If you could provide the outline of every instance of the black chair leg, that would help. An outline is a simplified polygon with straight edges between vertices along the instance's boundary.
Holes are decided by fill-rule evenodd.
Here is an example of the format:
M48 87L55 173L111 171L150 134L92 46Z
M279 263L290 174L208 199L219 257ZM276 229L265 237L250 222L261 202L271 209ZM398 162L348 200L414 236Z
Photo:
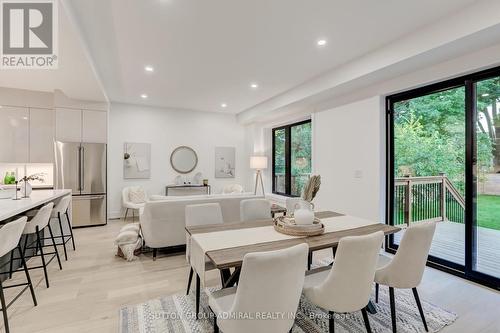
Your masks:
M308 270L312 269L311 268L313 257L313 253L311 252L309 252L308 257Z
M335 332L334 323L334 312L330 311L329 312L329 331L330 333L334 333Z
M74 237L71 223L68 212L68 210L67 209L65 213L68 224L69 229L71 237L72 242L73 250L76 250Z
M157 249L155 249L157 248L153 249L153 261L157 260L156 259L157 253Z
M198 274L196 274L196 301L195 299L196 305L196 319L200 318L199 317L200 298L201 288L201 282L200 278Z
M125 213L124 220L126 221L127 216L129 209L130 208L127 208Z
M64 233L62 225L61 215L59 211L58 213L58 221L60 229L61 236L65 259L66 261L68 260L67 253L66 243L65 240ZM49 224L50 226L50 223Z
M193 276L194 271L192 267L191 266L188 279L188 283L186 293L186 295L190 295L189 294L190 289Z
M56 256L60 270L62 270L62 266L60 258L57 247L56 242L54 238L50 223L47 225L49 230L49 234L50 234L53 245L53 246Z
M30 290L32 297L34 305L35 306L37 306L37 302L36 297L32 283L27 265L24 258L24 254L21 249L20 245L18 245L18 250L20 254L20 257L21 261L26 277Z
M428 329L422 306L421 304L417 290L417 288L412 288L413 294L418 307L419 312L426 331L427 333L428 331Z
M49 288L49 282L47 270L47 267L44 254L43 251L43 247L41 242L40 231L37 225L36 230L36 235L37 239L36 243L40 250L40 254L42 262L42 267L43 267L46 284L46 287Z
M375 285L375 302L378 303L379 297L379 285L377 282Z
M214 313L214 333L219 333L219 328L217 322L217 317Z
M3 315L5 331L7 333L9 333L9 326L7 312L7 308L5 300L5 296L4 296L2 283L0 278L0 303Z
M389 288L390 303L391 311L392 330L393 333L395 333L397 332L396 327L396 316L395 301L394 288L390 287Z
M9 279L12 279L13 269L14 253L13 249L11 252L10 258L9 269Z
M364 308L361 310L362 314L366 329L367 333L371 333L371 329L367 312L365 308Z

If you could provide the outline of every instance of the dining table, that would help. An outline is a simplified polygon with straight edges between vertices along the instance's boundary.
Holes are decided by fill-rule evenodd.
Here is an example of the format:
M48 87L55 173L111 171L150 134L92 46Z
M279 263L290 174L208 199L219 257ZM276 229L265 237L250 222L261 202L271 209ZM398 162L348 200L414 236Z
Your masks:
M330 211L315 212L315 217L319 219L324 226L324 234L313 236L293 236L282 234L274 229L274 218L241 222L186 226L186 237L190 247L190 254L189 258L190 264L196 274L196 314L199 314L201 284L205 285L205 270L207 257L212 266L221 271L222 288L232 287L237 284L244 256L249 253L279 250L303 243L308 244L310 253L324 249L336 249L341 239L348 236L360 236L382 231L386 236L400 231L401 229L397 227L361 218ZM368 312L376 313L374 305L370 302L367 307Z

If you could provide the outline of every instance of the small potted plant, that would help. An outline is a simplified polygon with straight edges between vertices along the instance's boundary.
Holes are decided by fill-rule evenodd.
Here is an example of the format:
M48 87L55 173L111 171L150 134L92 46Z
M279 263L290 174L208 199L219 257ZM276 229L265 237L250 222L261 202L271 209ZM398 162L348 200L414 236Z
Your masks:
M22 185L20 190L22 195L24 198L28 198L30 195L32 191L32 187L30 183L28 182L33 181L37 181L44 182L45 178L45 173L38 173L31 175L22 177L19 181L19 183L24 182L24 184Z

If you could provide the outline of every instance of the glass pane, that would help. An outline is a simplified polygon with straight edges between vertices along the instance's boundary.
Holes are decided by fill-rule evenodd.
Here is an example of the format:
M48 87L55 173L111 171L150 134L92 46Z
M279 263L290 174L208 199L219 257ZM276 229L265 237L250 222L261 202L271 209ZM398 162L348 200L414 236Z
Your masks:
M303 187L311 175L311 123L309 122L291 128L291 195L301 196Z
M465 264L465 226L464 222L465 202L464 198L465 178L465 87L460 87L394 103L394 158L395 170L394 207L394 224L402 226L431 220L439 221L430 254L436 257L461 265ZM398 245L404 232L398 232L393 241Z
M476 202L475 231L476 245L474 249L474 256L473 269L480 272L496 277L500 277L500 105L499 101L500 95L500 78L496 78L485 80L477 83L476 87L477 95L476 144L476 161L475 169L476 191Z
M281 193L285 193L286 189L286 183L285 170L286 166L285 157L285 147L286 133L285 129L274 130L274 150L275 154L274 165L274 186L275 192Z

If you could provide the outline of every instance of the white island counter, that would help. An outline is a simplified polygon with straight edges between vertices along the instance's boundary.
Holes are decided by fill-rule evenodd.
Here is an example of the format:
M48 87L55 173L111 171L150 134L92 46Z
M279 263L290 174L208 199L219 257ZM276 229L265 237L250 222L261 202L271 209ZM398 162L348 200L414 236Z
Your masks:
M0 223L5 220L17 215L24 213L34 208L41 206L46 203L56 200L66 195L71 194L71 190L67 189L60 190L36 190L32 192L29 198L21 198L20 200L4 199L0 199Z

